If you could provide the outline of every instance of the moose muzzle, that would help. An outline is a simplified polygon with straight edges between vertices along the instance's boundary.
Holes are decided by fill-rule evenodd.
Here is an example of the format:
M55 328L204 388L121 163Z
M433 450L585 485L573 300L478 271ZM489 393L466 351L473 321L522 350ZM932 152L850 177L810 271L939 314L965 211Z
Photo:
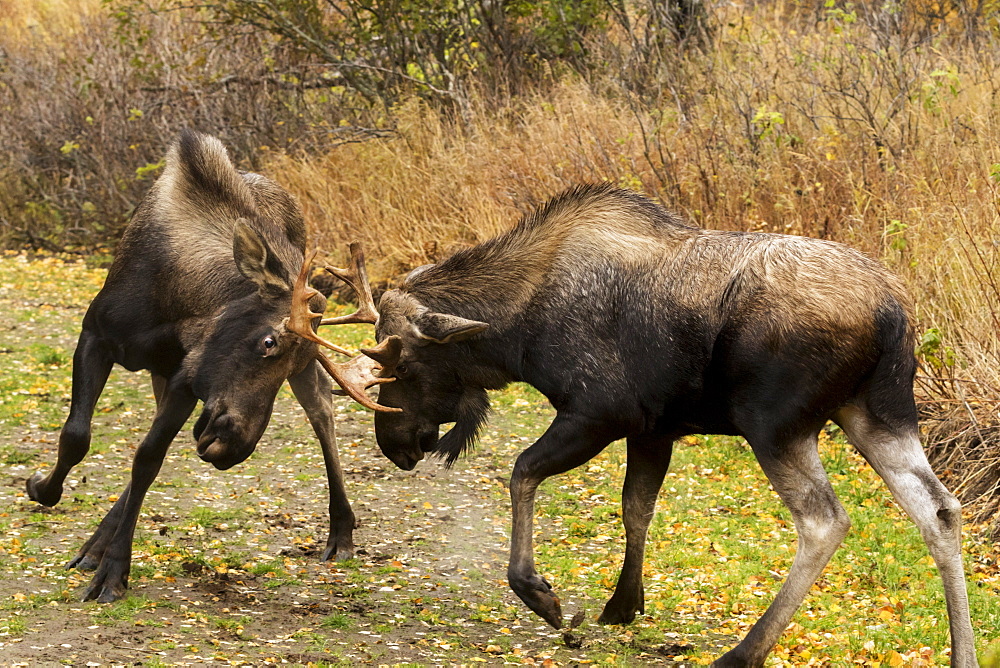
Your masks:
M197 453L202 460L210 463L220 470L226 470L242 462L254 452L257 443L267 425L268 419L263 420L261 425L248 425L223 407L218 405L214 407L207 406L194 427L194 436L197 442ZM269 409L265 415L269 416Z

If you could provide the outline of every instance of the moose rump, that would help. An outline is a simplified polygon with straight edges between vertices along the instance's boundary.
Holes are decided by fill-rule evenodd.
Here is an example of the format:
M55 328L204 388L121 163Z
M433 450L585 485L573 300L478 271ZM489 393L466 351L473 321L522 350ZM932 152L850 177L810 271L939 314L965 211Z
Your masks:
M789 576L771 606L738 646L719 660L718 665L760 665L851 525L825 474L817 452L817 435L827 420L835 420L881 476L920 529L942 573L950 615L954 665L976 665L961 559L958 503L933 474L920 446L912 385L915 367L909 300L898 279L865 255L833 242L780 235L711 231L690 227L654 203L634 193L602 185L577 187L555 198L501 236L412 273L402 285L381 297L377 338L399 340L400 357L382 371L397 380L380 388L380 403L404 409L400 414L375 414L376 436L383 453L403 468L411 468L430 450L452 461L470 447L488 412L485 390L524 380L544 393L558 413L546 432L518 457L511 479L513 523L508 581L529 607L557 628L561 623L561 606L550 585L536 573L532 552L533 499L539 482L588 461L614 440L626 438L628 463L623 492L626 556L618 584L600 619L607 623L630 622L644 607L641 573L646 532L676 438L696 432L745 436L772 485L792 512L800 542ZM452 431L437 439L437 426L455 421Z

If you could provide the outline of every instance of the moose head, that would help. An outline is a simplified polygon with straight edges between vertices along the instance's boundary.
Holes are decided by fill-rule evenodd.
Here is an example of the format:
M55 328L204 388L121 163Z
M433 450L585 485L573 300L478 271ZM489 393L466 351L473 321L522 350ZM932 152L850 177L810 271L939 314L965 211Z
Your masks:
M317 252L310 254L293 283L281 265L271 260L274 256L264 237L242 221L235 228L233 254L239 272L255 286L256 290L225 305L204 334L204 343L184 359L184 370L195 396L203 401L203 410L193 429L199 457L223 471L249 458L268 425L277 391L286 379L297 374L316 359L344 392L364 406L377 411L390 410L372 401L365 392L366 388L393 380L374 376L372 361L361 355L346 363L334 363L318 349L320 345L349 356L346 350L315 335L318 324L376 323L361 245L351 243L352 265L349 269L324 268L351 286L358 295L360 305L357 313L316 322L326 308L326 299L319 291L307 285L307 277ZM367 353L378 357L378 349Z

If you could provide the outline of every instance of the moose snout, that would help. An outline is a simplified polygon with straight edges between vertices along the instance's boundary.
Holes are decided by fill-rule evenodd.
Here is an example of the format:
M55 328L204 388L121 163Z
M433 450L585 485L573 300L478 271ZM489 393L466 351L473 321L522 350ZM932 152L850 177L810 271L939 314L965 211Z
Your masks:
M427 424L419 425L415 429L404 424L397 425L390 420L382 419L380 424L380 414L376 414L376 441L383 454L399 468L407 471L411 470L424 458L425 454L434 452L439 439L438 435L439 431L437 424Z
M199 457L204 461L215 464L224 460L228 455L228 448L221 442L217 440L213 440L209 443L199 442L197 448Z
M414 469L417 463L423 459L423 453L419 453L415 454L407 451L399 451L391 453L383 452L396 466L402 470L407 471Z
M398 442L392 441L381 435L376 430L376 440L382 453L399 468L406 471L412 470L424 457L424 451L420 448L420 443L417 439Z
M225 435L232 436L234 420L230 415L224 414L211 421L202 429L200 434L196 434L197 442L197 452L200 458L208 462L214 462L226 457L226 448L223 442L219 439Z
M249 441L242 437L238 422L232 414L225 412L213 415L207 410L199 419L195 427L194 434L197 441L197 453L202 460L211 464L220 470L226 470L245 460L255 450L256 438Z

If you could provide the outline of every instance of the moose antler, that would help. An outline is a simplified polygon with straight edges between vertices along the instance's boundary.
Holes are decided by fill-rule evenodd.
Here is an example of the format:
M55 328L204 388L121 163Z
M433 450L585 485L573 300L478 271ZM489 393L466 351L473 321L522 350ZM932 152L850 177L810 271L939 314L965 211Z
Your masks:
M317 351L316 358L346 394L365 407L378 411L400 413L401 409L381 405L369 398L365 390L375 385L391 382L394 378L386 378L375 375L377 368L372 362L385 363L399 358L401 347L398 337L390 337L374 348L361 350L363 354L353 357L350 361L340 364L332 362L322 351ZM326 266L326 270L352 287L358 295L359 307L355 313L321 320L320 325L359 323L376 324L378 316L365 269L363 251L360 243L351 243L350 247L352 262L350 270ZM313 312L308 303L319 291L307 285L309 270L318 251L313 251L305 260L293 288L291 312L286 325L287 329L303 338L342 354L350 356L351 352L318 336L313 328L313 322L323 314Z
M320 325L331 325L360 323L377 324L378 314L374 302L366 270L362 245L356 242L349 244L352 263L352 267L345 269L326 266L325 270L346 283L354 290L358 298L359 308L355 313L322 320Z

